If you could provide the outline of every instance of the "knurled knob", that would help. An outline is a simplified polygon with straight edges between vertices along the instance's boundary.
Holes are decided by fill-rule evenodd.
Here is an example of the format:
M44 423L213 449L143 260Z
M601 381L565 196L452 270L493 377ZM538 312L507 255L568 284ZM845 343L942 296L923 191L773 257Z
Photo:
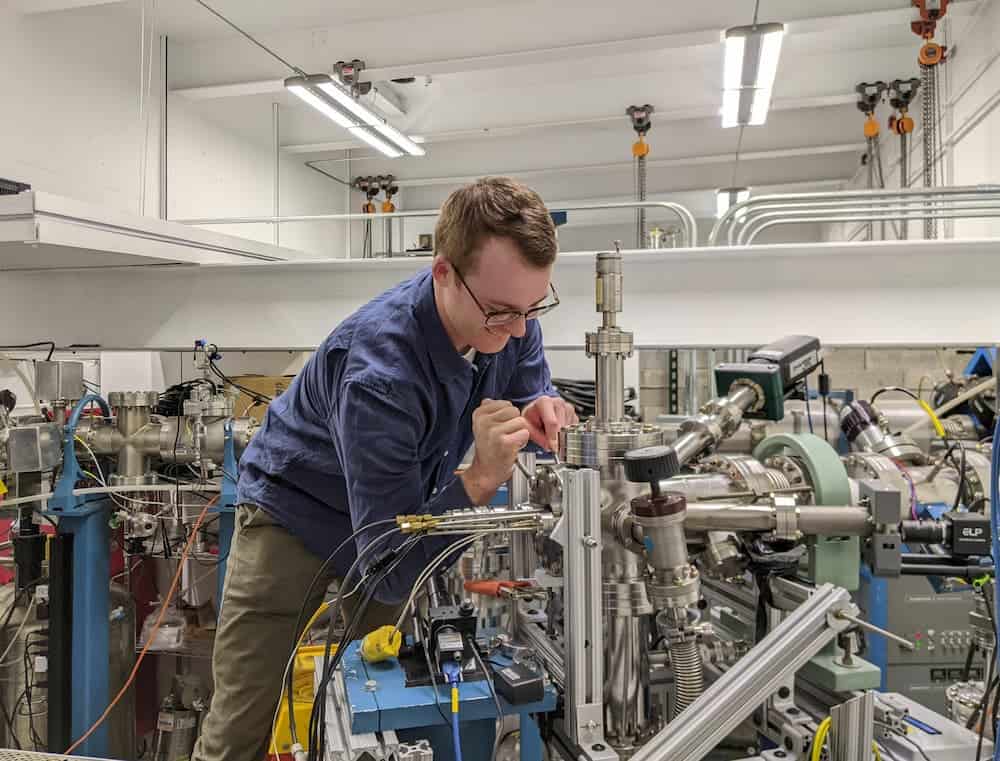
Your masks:
M655 445L632 450L624 454L624 463L626 476L629 481L639 483L657 484L662 480L669 478L677 474L680 470L676 452L671 446Z

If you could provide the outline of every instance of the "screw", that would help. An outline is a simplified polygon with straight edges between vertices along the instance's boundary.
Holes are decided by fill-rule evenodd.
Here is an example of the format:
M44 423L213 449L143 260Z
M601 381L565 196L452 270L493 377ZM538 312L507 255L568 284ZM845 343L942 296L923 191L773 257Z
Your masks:
M585 728L591 731L592 731L598 727L597 723L595 721L591 720L586 723Z
M369 680L365 682L364 689L369 692L374 692L377 688L377 682L374 680Z
M593 548L598 546L598 540L593 537L588 535L583 538L583 544L589 548Z
M774 754L775 758L784 758L788 755L784 751L780 750L776 750ZM785 743L790 751L792 744L791 740L786 738Z
M605 750L605 746L599 743L592 745L592 750L596 751L597 752L601 752Z

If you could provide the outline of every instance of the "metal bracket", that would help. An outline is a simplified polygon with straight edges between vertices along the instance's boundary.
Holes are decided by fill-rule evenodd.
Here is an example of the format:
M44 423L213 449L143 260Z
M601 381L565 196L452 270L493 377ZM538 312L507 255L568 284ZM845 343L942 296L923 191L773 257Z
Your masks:
M565 477L565 504L564 519L566 524L565 565L565 583L566 705L565 730L570 740L578 746L582 755L592 761L615 761L618 757L604 738L603 692L604 688L603 660L604 654L600 644L603 640L603 620L601 570L601 492L599 472L591 469L567 470Z

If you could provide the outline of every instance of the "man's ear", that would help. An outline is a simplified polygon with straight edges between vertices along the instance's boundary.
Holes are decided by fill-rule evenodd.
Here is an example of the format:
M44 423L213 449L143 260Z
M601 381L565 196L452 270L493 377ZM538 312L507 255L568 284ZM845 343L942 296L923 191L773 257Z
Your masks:
M442 256L438 255L434 257L432 265L432 275L435 281L442 285L448 285L452 276L452 265Z

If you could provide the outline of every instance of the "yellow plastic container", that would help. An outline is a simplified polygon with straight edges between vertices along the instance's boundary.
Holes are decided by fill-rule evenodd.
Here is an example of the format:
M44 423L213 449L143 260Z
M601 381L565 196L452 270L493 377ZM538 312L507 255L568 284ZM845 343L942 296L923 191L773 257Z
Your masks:
M308 750L308 729L314 694L314 677L316 658L322 658L325 645L301 645L297 652L293 668L293 702L297 731L304 750ZM281 755L290 757L292 744L288 712L287 692L283 689L278 717L273 738L269 748L269 757L274 758ZM331 650L331 655L338 651L335 644Z

